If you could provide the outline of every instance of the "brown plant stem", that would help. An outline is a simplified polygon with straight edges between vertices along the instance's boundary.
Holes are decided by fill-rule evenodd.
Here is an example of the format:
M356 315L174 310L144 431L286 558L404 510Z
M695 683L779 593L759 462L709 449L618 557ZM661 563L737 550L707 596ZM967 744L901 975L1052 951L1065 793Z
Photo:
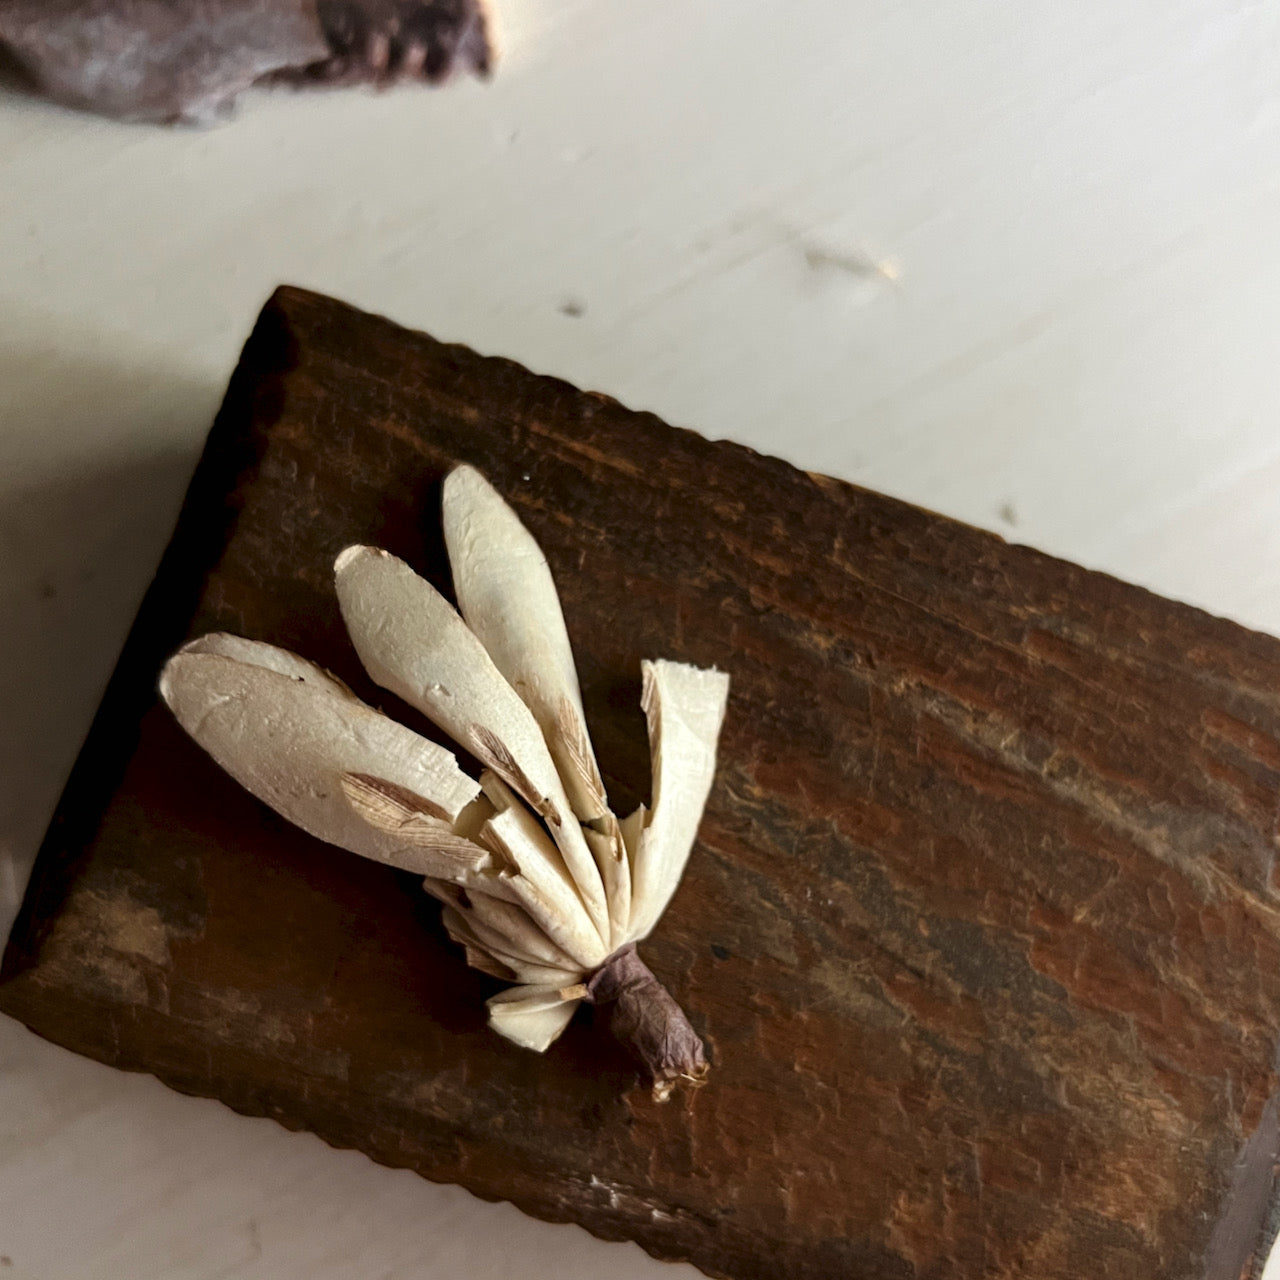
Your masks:
M585 983L585 1000L596 1005L611 1005L610 1022L613 1034L637 1056L652 1076L654 1099L664 1102L681 1083L697 1088L704 1084L709 1070L703 1043L679 1005L638 955L635 944L629 944L610 956Z

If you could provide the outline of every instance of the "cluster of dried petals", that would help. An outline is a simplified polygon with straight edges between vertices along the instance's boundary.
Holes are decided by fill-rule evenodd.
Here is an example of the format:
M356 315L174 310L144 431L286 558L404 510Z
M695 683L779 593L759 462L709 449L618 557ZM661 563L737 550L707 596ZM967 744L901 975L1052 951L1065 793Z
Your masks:
M652 755L652 803L619 820L609 805L586 726L579 684L559 599L546 559L515 513L476 470L460 466L445 480L442 518L460 612L404 562L374 547L349 546L335 562L336 591L347 630L369 677L423 713L485 766L478 780L461 771L453 754L365 704L333 676L287 650L225 634L202 636L168 660L160 692L188 733L234 778L285 818L322 840L424 877L425 888L444 903L444 924L473 967L514 984L488 1001L490 1025L516 1044L542 1052L562 1033L582 1000L615 1002L614 1025L648 1065L661 1096L680 1078L698 1079L706 1071L702 1046L679 1009L635 954L635 944L654 928L680 882L711 786L728 688L726 674L665 660L643 662L643 698Z

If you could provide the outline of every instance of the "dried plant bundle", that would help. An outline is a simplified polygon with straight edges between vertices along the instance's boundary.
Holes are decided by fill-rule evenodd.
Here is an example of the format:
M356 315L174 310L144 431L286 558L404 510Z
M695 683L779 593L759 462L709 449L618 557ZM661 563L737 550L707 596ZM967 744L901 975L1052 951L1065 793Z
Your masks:
M222 634L201 637L171 657L161 676L161 693L186 731L247 789L293 823L328 843L423 876L425 889L444 903L443 925L474 968L514 984L488 1001L489 1025L514 1043L542 1052L564 1031L579 1003L610 1004L612 1028L644 1061L662 1098L680 1081L699 1083L708 1069L702 1044L680 1008L640 959L634 946L654 929L679 885L710 792L729 685L725 673L665 660L643 662L643 698L652 758L652 802L620 820L611 810L588 731L568 633L549 565L531 534L494 488L472 467L460 467L445 480L444 529L460 612L401 560L373 547L349 546L334 564L337 599L352 642L369 677L419 710L485 765L479 780L468 777L451 753L364 704L344 684L304 659L271 645Z

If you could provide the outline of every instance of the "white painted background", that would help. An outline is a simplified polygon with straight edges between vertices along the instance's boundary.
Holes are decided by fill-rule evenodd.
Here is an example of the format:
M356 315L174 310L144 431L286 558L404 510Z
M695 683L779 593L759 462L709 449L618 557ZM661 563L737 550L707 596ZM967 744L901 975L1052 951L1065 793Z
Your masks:
M168 531L223 386L260 304L279 280L311 285L407 323L605 391L682 424L885 490L1280 634L1280 8L1257 0L787 0L508 0L502 66L495 82L439 92L250 98L234 124L206 134L118 126L7 98L0 105L0 930L7 927L34 851ZM0 1280L214 1280L669 1277L694 1274L414 1178L71 1056L0 1019Z

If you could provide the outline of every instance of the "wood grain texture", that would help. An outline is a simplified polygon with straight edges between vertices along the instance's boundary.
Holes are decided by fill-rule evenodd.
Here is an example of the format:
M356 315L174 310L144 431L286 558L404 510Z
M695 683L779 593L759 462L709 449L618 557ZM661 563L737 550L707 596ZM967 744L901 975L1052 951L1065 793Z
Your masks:
M1256 1261L1275 1157L1274 1059L1280 948L1273 870L1280 749L1280 643L925 512L684 431L511 365L411 334L317 296L285 289L265 311L231 387L172 544L55 818L0 975L0 1007L61 1044L489 1196L734 1278L1155 1277L1232 1280ZM437 482L457 460L482 467L530 524L558 574L605 779L624 811L648 786L637 662L650 654L725 666L734 679L719 776L686 881L644 954L707 1040L712 1085L679 1105L653 1106L619 1048L584 1018L544 1059L514 1050L484 1029L481 1002L494 984L465 968L412 879L318 844L269 815L188 743L153 696L159 661L186 636L221 627L298 648L416 726L412 713L370 688L343 633L329 579L333 555L350 541L376 541L446 582Z

